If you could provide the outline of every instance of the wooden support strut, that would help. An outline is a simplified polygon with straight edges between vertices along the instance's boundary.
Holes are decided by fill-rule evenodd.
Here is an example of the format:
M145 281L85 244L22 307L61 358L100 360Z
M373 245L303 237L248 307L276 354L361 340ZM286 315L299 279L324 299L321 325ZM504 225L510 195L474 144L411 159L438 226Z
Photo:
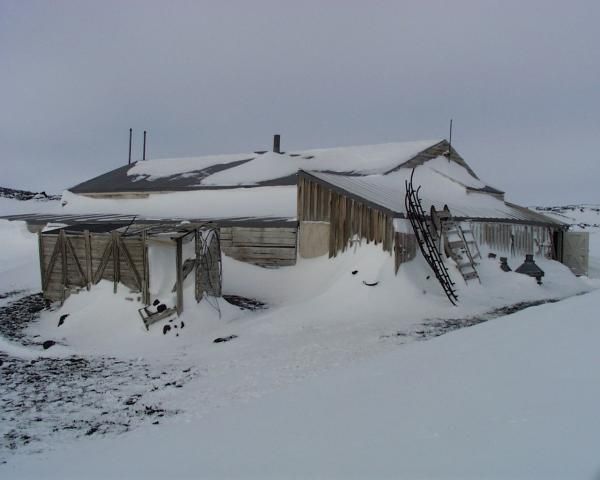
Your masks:
M103 275L111 255L113 248L112 241L109 241L106 246L101 258L100 263L98 269L94 275L93 279L93 283L96 284L100 281Z
M46 290L45 289L45 264L43 244L43 240L41 230L38 234L38 246L39 256L40 272L42 291Z
M71 241L68 237L65 236L66 243L68 252L70 253L76 265L79 274L84 285L87 285L88 280L79 260L77 256Z
M92 277L92 256L91 239L89 230L85 230L84 233L85 250L86 260L86 274L87 278L86 289L89 291L91 287Z
M60 251L60 237L58 237L53 250L51 256L47 269L45 271L44 280L42 286L44 292L48 287L50 280L51 274L54 267Z
M200 302L203 296L203 288L201 276L202 271L201 260L203 245L203 239L202 234L199 229L196 229L195 234L195 298L197 302Z
M118 284L120 279L120 264L118 242L118 232L112 232L111 237L112 248L113 258L113 293L117 293Z
M68 287L67 263L66 244L66 238L64 230L60 230L60 244L61 260L62 270L62 279L61 306L66 299L66 291Z
M177 314L180 315L183 311L183 277L182 254L182 248L183 238L177 238L176 241L176 290L177 290L176 297L176 302Z
M127 263L133 274L137 287L140 292L142 291L142 283L140 275L137 269L129 251L123 240L120 236L116 237L120 252L123 253Z
M142 296L142 300L145 305L150 305L149 277L148 253L147 232L144 230L142 233L142 251L143 273Z

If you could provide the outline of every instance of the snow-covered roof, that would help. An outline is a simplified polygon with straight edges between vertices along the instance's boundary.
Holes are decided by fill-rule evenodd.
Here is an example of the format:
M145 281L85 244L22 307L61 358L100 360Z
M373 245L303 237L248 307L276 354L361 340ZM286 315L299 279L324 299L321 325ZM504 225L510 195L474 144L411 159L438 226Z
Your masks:
M415 167L415 185L422 185L421 195L426 209L433 205L438 209L447 204L457 218L490 219L550 225L561 223L530 210L505 202L503 193L482 181L456 151L444 140L425 141L309 150L281 153L270 152L145 161L123 167L79 185L63 194L64 213L73 214L107 213L137 215L149 218L190 218L208 220L212 219L249 218L293 219L296 215L296 178L299 171L346 193L384 209L399 217L404 215L405 181ZM144 193L148 195L120 196L113 193Z
M437 157L415 168L413 182L414 187L422 186L419 192L424 210L428 212L432 205L438 210L447 205L456 219L468 219L505 221L533 224L560 225L560 222L520 206L507 202L490 187L471 175L466 169L444 157ZM392 215L398 217L406 217L405 200L405 181L409 180L412 170L406 167L386 175L353 176L311 171L302 171L300 175L305 175L338 191L356 199L386 210Z
M245 154L217 155L187 158L162 159L143 161L121 167L82 183L69 190L74 193L88 194L96 193L143 192L164 192L266 186L295 185L297 173L299 169L359 175L386 174L409 163L418 163L434 157L448 150L448 142L439 139L434 140L294 151L281 153L267 152ZM459 155L455 153L453 160L463 165L474 174Z

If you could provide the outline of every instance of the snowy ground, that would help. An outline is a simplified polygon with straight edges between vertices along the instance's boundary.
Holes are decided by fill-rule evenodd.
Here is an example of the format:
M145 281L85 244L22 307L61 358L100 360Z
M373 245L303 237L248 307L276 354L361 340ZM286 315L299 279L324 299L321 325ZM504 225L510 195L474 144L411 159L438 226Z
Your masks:
M70 297L62 308L18 315L24 308L9 303L38 290L36 240L19 223L0 222L1 238L22 236L8 256L0 259L0 274L17 264L33 270L19 282L3 280L2 289L21 291L0 303L13 325L0 331L2 385L0 409L2 434L0 476L8 478L204 477L212 478L363 477L373 478L588 477L600 471L594 449L600 442L593 401L598 395L598 376L590 367L600 361L594 340L600 332L594 315L599 294L575 295L598 288L598 281L573 277L565 267L554 262L539 261L546 274L542 287L529 277L499 271L497 259L483 258L480 269L483 284L459 285L460 306L451 307L419 257L393 275L391 258L378 248L364 245L332 261L325 258L300 261L296 267L269 271L224 258L224 292L259 299L269 307L263 310L245 310L220 300L194 306L192 291L186 290L186 310L165 336L160 323L146 333L137 314L138 305L123 288L115 297L109 284ZM573 298L501 317L507 305L539 303L569 297ZM213 343L214 338L236 335L230 342ZM44 351L42 341L58 342ZM509 259L514 269L521 260Z
M597 413L600 379L598 373L600 324L593 314L600 300L599 291L555 304L534 308L428 341L404 346L348 367L335 370L255 400L220 409L198 419L176 417L163 428L144 427L124 436L82 440L69 448L40 455L19 457L5 467L7 477L17 475L33 478L41 474L55 478L487 478L596 478L600 472L598 452L600 421Z

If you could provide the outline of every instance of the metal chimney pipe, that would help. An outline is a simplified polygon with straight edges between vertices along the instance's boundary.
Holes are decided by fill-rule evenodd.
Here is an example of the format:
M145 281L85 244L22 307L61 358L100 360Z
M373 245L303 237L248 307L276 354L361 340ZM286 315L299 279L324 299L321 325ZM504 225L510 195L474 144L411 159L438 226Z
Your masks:
M275 134L273 138L273 152L277 153L281 153L280 148L280 134Z
M144 130L143 135L143 160L146 160L146 144L147 132L148 131Z
M130 128L129 131L129 151L128 164L131 164L132 143L132 128Z

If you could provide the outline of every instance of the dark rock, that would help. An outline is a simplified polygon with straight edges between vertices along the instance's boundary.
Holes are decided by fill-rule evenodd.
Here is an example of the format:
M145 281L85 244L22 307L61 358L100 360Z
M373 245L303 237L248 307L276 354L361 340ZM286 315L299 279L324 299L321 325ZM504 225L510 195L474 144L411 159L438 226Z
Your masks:
M497 257L498 256L494 253L490 252L489 254L488 252L488 258L492 259Z
M156 308L158 313L160 313L166 310L167 308L165 304L159 304Z
M180 326L181 329L183 329L185 325L183 321L181 321Z
M508 265L507 261L507 257L500 257L500 267L504 272L508 272L512 271L511 267Z
M157 299L156 298L152 304L154 306L156 306L160 304L160 301Z
M42 345L44 350L46 350L50 348L54 345L56 344L56 342L52 340L46 340L48 341L44 341Z
M350 273L352 273L352 275L356 275L358 272L358 270L354 270Z
M168 333L171 329L171 326L169 325L165 325L163 328L163 333L164 335Z
M70 315L68 314L64 314L59 317L58 327L59 327L64 324L65 319Z
M243 297L236 295L223 295L223 299L229 303L238 307L244 310L249 310L253 311L260 310L268 308L266 304L262 302L255 299Z
M227 342L234 339L238 337L237 335L232 335L225 337L221 337L217 338L212 342L214 343L220 343Z

